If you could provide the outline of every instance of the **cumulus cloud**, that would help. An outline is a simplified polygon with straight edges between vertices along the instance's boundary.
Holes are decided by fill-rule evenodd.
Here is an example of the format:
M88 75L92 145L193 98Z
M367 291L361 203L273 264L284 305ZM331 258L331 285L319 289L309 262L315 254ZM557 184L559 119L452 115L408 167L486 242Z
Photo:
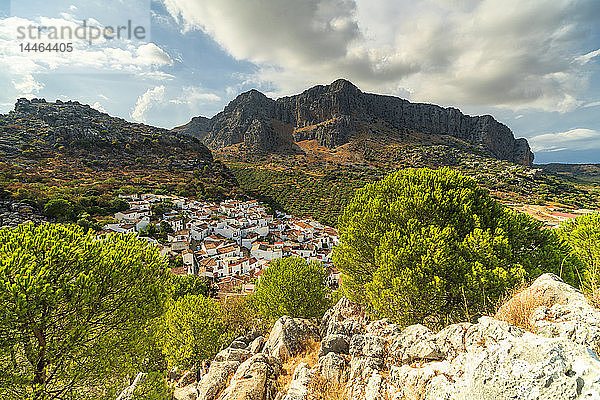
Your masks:
M186 104L191 106L195 106L203 103L220 101L221 97L213 93L206 91L200 87L190 86L183 87L180 95L176 98L170 100L171 103L178 104Z
M578 128L563 132L542 134L533 137L529 139L529 142L533 151L546 152L569 150L589 150L600 149L600 132L592 129Z
M154 43L115 40L111 42L104 40L99 40L90 46L85 41L77 40L71 41L73 45L73 52L21 52L17 38L17 28L31 26L53 26L58 27L67 26L75 30L79 23L66 14L63 18L48 18L42 17L35 21L17 17L0 19L0 75L3 81L12 83L5 94L11 97L15 97L37 93L45 86L40 77L44 74L60 71L66 73L120 72L143 75L144 77L156 79L167 79L170 75L163 73L159 68L173 65L173 60L166 52ZM44 39L39 41L58 43L62 42Z
M146 122L147 112L157 103L161 104L164 100L165 94L165 86L160 85L148 90L140 96L138 98L135 106L133 110L130 115L135 121Z
M107 112L100 102L96 102L92 105L92 109L93 108L101 112L105 113Z
M352 80L363 89L394 94L412 93L412 100L436 102L444 104L485 105L522 109L530 108L564 112L579 106L578 94L587 87L590 63L598 51L582 48L582 44L594 28L600 15L600 4L595 0L520 1L464 0L458 2L445 0L399 1L369 0L281 0L265 6L262 0L222 0L218 2L203 0L164 0L167 9L173 17L183 22L187 29L200 29L212 37L235 58L251 61L260 67L254 80L276 84L279 94L288 94L312 84L329 82L341 76Z

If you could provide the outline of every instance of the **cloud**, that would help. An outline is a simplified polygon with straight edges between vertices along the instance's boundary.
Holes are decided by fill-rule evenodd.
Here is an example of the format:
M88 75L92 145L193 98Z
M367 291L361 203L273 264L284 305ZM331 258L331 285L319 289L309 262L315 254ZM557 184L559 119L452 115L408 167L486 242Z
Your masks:
M138 97L136 104L133 110L130 115L135 121L146 122L146 115L149 110L153 107L155 103L162 103L164 99L165 91L165 86L160 85L148 90L145 93Z
M101 112L105 113L107 112L100 102L96 102L92 105L92 109L93 108Z
M254 79L268 87L275 84L278 94L290 94L313 84L330 82L339 77L348 78L366 90L394 94L412 93L411 99L445 104L480 105L565 112L581 105L578 95L587 87L590 71L589 61L596 52L583 48L583 44L593 31L600 15L600 4L595 0L520 1L466 0L455 2L446 0L398 1L370 0L281 0L265 6L262 0L222 0L218 2L193 0L165 0L166 9L188 29L198 29L208 34L235 58L254 62L259 68Z
M574 59L582 64L586 64L587 63L594 58L600 55L600 49L596 49L598 50L592 51L590 52L581 56L575 58L577 59Z
M593 107L600 106L600 101L598 101L594 102L588 103L583 106L584 108L588 108Z
M592 129L580 128L568 130L564 132L543 134L535 136L529 139L529 143L533 151L538 152L548 152L566 150L589 150L600 149L600 132Z
M213 93L204 91L201 87L187 86L182 88L181 94L177 98L170 100L171 103L178 104L186 104L194 107L200 104L211 102L216 102L221 100L221 97Z
M148 43L122 40L114 40L109 42L105 40L99 40L90 46L85 41L77 40L72 40L73 52L21 52L17 38L17 28L21 26L53 26L58 27L67 26L74 30L80 24L66 15L62 18L49 18L41 17L37 21L16 17L0 19L0 77L2 81L11 83L12 87L2 86L6 96L11 97L17 97L39 92L45 85L41 80L42 75L48 76L59 71L63 73L85 74L115 72L134 74L156 80L168 79L169 75L159 70L160 68L173 65L173 61L168 53L152 42ZM52 42L45 38L39 41ZM51 41L58 44L62 41Z

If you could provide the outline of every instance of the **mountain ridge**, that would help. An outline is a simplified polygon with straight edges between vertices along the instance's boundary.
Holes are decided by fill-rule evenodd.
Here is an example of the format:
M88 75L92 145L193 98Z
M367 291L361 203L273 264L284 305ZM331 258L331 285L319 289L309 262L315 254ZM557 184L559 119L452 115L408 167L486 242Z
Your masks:
M301 152L296 143L305 140L315 140L321 145L331 149L351 142L365 132L381 137L374 125L382 123L388 125L399 135L416 133L449 136L479 147L492 157L531 167L534 157L525 138L516 139L510 129L490 115L470 116L453 107L444 108L435 104L414 103L398 97L363 92L352 83L344 79L339 79L328 85L318 85L310 88L297 95L287 96L273 100L255 89L240 94L221 111L212 118L194 117L189 123L172 129L197 137L212 150L219 150L234 145L239 145L247 152L278 153L296 153Z

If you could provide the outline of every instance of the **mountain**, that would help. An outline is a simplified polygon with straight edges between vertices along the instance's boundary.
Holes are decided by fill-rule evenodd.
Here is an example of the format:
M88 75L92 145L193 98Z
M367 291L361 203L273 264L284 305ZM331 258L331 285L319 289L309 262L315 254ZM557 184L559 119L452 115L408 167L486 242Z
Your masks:
M223 163L214 159L210 150L197 139L188 135L116 118L76 101L47 102L43 99L29 99L22 98L17 100L13 111L5 115L0 115L0 188L21 199L30 199L41 205L51 196L67 197L76 202L90 193L97 197L103 195L113 195L122 190L150 190L185 194L189 196L228 197L238 190L236 179Z
M212 118L196 117L186 125L174 128L174 132L183 132L199 139L213 150L219 150L232 146L245 153L263 153L296 154L304 152L300 142L312 141L330 150L366 138L411 143L417 140L420 144L429 141L433 144L445 137L454 138L461 147L472 147L471 151L482 152L487 156L531 167L534 158L526 139L516 139L509 128L489 115L479 116L470 116L463 114L456 108L445 108L431 104L415 103L396 97L364 93L347 80L339 79L326 86L320 85L309 89L300 94L272 100L255 89L241 94L227 105L224 110Z

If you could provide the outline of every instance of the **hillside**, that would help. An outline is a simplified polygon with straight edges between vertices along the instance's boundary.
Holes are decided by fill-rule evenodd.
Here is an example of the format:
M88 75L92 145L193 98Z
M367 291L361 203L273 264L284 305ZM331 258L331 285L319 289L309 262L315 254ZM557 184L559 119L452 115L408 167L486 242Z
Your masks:
M566 208L599 208L600 192L594 180L574 179L559 170L532 165L533 157L526 139L515 139L510 129L490 116L468 116L453 108L443 108L435 105L414 103L395 97L364 93L347 80L338 80L329 85L313 87L297 95L274 100L255 90L242 93L213 118L195 117L187 124L173 129L174 132L192 135L211 148L216 157L226 162L245 191L263 201L301 216L310 216L335 226L339 214L356 189L399 169L415 167L452 167L476 178L497 198L508 203L550 204Z
M13 111L6 115L0 115L0 185L4 190L3 195L30 200L39 205L43 205L49 197L65 197L77 202L83 197L92 197L90 209L101 208L118 192L143 190L150 191L176 192L192 196L219 198L229 197L236 194L238 190L235 179L222 163L214 159L210 151L194 137L142 124L133 123L113 117L75 101L61 102L47 102L43 99L18 99Z

